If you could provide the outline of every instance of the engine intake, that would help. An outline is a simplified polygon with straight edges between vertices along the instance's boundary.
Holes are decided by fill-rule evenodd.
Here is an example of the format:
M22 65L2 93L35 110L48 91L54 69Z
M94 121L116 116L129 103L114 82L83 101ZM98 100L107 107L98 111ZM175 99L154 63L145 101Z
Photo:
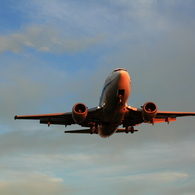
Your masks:
M151 102L148 102L144 104L142 108L142 117L144 121L144 122L148 122L150 121L156 116L158 108L157 107L155 103Z
M83 104L82 103L78 103L74 105L72 109L72 116L74 120L77 124L81 123L87 116L88 112L88 108Z

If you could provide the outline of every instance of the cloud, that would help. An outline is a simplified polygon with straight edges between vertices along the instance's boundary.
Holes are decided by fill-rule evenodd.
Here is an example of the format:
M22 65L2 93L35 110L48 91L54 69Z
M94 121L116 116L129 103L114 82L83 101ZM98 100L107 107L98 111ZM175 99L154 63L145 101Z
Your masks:
M135 175L128 177L128 176L123 178L123 179L127 179L128 181L132 181L139 180L140 182L159 183L164 182L162 183L167 182L171 182L184 181L188 179L189 177L189 175L184 173L170 172L165 173L167 172L163 173L153 173L145 174Z
M19 195L22 193L32 195L36 194L40 195L44 194L51 195L56 194L61 195L67 193L71 193L71 189L63 184L63 180L59 178L53 178L43 174L36 172L32 173L28 173L16 172L14 173L10 173L8 174L12 174L11 180L0 180L0 193L3 194L10 195L14 194ZM15 178L13 176L14 174Z
M29 3L23 2L23 6L26 9L21 9L21 11L31 18L33 22L38 23L50 23L50 21L54 20L63 27L64 31L71 31L72 34L78 34L79 31L86 35L94 36L98 34L103 34L107 36L107 38L115 42L125 38L126 36L130 37L135 36L139 37L142 33L143 29L147 35L153 35L157 32L162 32L166 31L171 28L170 18L162 17L163 12L160 8L160 3L154 0L148 1L144 1L140 0L135 2L136 1L110 1L110 0L94 2L90 1L84 1L80 2L76 0L74 1L63 1L59 0L55 1L51 0L47 1L43 0L40 1L34 0Z
M6 35L2 36L0 36L0 53L2 53L8 51L15 53L19 53L24 52L26 48L31 49L42 52L48 52L57 54L70 53L68 54L73 53L81 52L85 50L102 41L102 36L97 35L93 37L81 36L77 37L71 36L62 36L60 32L59 33L60 29L53 29L53 27L46 25L31 25L25 28L24 28L19 32Z
M11 132L1 136L0 144L1 175L0 179L9 182L10 186L15 186L19 188L21 183L21 189L27 185L29 180L33 185L37 174L41 185L50 185L51 181L53 186L57 186L56 191L62 185L67 184L71 186L76 185L82 192L86 190L89 192L91 186L96 188L98 192L110 185L115 186L118 192L127 191L129 186L133 194L136 190L138 184L140 189L147 191L154 190L154 185L160 187L155 190L160 193L159 189L170 189L171 182L176 186L181 185L182 189L185 182L194 180L194 176L190 169L194 164L194 158L193 153L194 143L185 142L166 144L152 143L148 144L148 139L144 145L144 139L142 139L142 144L135 143L139 140L135 137L125 135L121 136L116 136L109 139L102 139L97 136L78 136L64 135L59 126L48 132L46 129L33 130L29 131ZM27 183L23 183L18 178L26 178ZM19 171L13 174L15 170ZM42 191L43 194L48 191ZM43 188L35 188L39 190Z

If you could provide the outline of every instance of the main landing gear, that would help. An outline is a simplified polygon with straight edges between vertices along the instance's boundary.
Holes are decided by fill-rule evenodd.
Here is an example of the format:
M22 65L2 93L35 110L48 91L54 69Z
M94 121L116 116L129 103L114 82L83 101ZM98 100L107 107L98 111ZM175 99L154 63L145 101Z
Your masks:
M91 123L90 132L90 134L98 134L98 127L96 123Z
M128 126L125 128L125 132L128 133L129 133L129 132L133 134L135 131L139 131L136 129L135 130L133 126Z

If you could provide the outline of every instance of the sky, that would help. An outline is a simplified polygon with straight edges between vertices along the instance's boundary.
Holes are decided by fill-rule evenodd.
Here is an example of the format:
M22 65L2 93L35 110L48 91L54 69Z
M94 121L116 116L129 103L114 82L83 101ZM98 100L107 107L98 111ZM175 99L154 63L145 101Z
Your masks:
M116 134L105 140L97 135L78 135L64 134L65 127L55 125L48 127L36 121L15 121L13 116L18 115L53 113L70 111L75 103L81 102L90 107L94 107L98 105L101 92L106 77L116 68L125 68L131 76L132 82L132 93L128 104L135 107L139 107L149 100L155 102L160 110L175 111L195 111L195 54L195 2L191 0L102 0L97 1L87 0L33 0L29 1L21 0L0 0L0 145L0 194L9 195L19 195L23 194L34 195L68 195L102 194L123 195L129 194L136 195L195 195L195 125L193 117L180 118L169 124L142 124L138 127L139 131L133 134ZM65 128L68 130L80 128L74 125Z

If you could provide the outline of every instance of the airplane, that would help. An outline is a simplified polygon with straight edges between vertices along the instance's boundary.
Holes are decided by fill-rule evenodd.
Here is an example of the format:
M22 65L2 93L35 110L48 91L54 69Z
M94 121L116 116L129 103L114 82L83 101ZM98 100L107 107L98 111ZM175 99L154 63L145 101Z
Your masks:
M177 117L190 116L195 116L195 112L181 112L159 111L157 105L153 102L147 102L140 108L131 107L127 103L129 97L131 93L131 80L130 76L127 71L123 68L117 68L108 76L105 82L100 98L99 104L97 107L89 109L86 105L82 103L78 103L74 105L71 112L59 113L47 114L15 116L14 119L31 119L40 120L40 124L46 124L49 126L52 124L61 125L65 125L65 127L69 125L77 124L87 129L82 129L65 131L65 133L95 134L97 134L104 138L108 137L116 133L123 133L121 132L129 133L133 133L138 130L133 127L143 123L153 124L158 123L165 122L169 123L176 120ZM122 124L123 128L119 128Z

